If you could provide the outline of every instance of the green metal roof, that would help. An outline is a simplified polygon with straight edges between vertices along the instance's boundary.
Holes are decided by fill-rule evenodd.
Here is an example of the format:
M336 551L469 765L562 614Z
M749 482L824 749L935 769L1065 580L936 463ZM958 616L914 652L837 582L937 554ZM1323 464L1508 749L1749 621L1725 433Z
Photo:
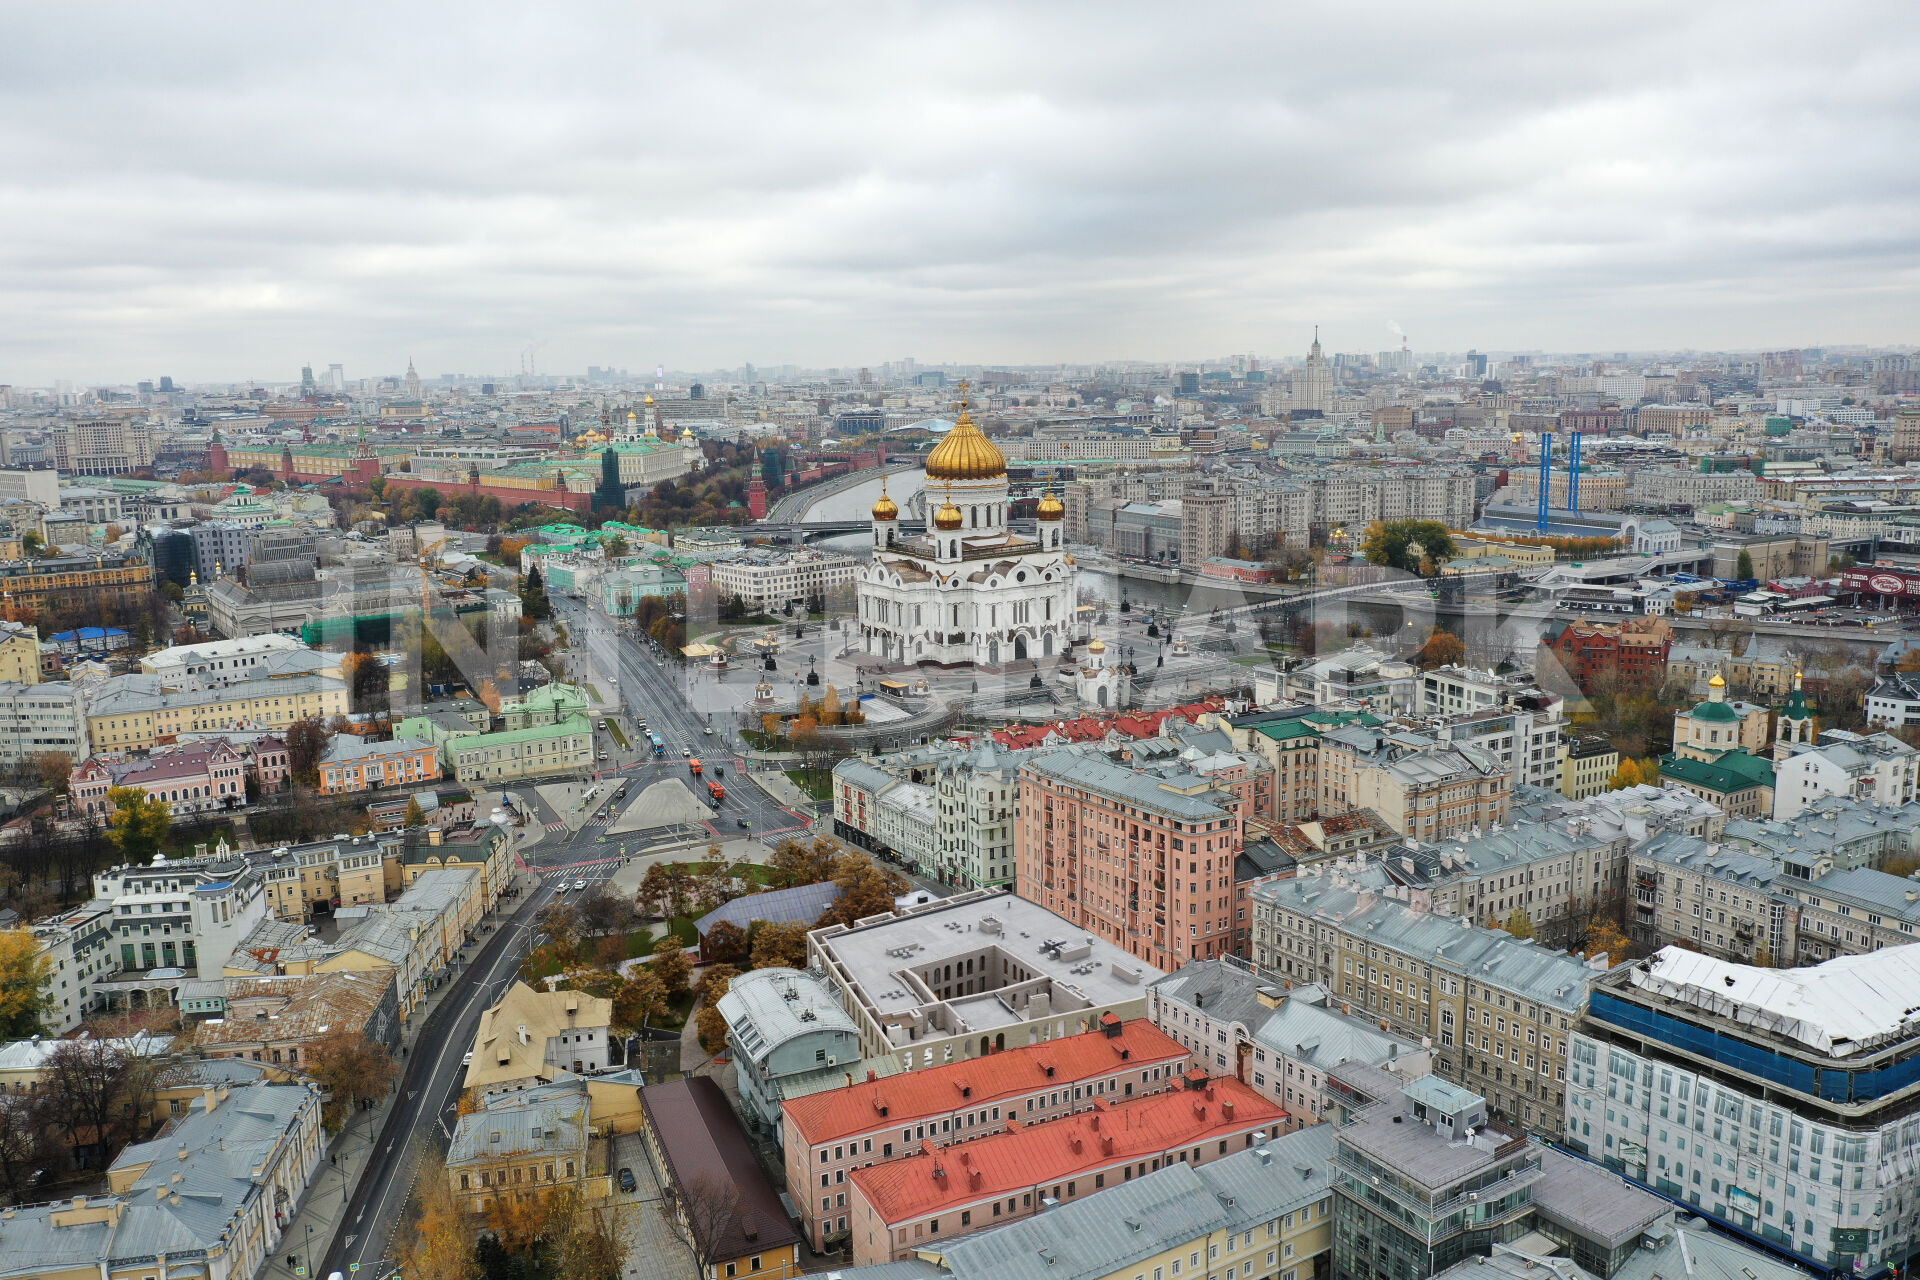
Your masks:
M1732 707L1724 702L1707 701L1696 705L1686 713L1692 719L1704 722L1737 722L1740 718L1739 713Z
M1730 794L1761 786L1772 788L1774 784L1774 771L1771 763L1742 750L1732 750L1710 762L1674 755L1663 757L1659 766L1662 777L1726 794Z

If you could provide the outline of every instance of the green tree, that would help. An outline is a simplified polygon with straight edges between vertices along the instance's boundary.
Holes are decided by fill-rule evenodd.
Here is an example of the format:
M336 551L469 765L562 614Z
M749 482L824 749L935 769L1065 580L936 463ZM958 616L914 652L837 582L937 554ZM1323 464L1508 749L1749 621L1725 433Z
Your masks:
M171 805L138 788L115 787L109 790L107 798L112 807L109 835L123 856L132 863L144 863L161 850L171 827Z
M623 535L615 534L603 543L603 554L608 559L619 559L629 554L630 550L629 544Z
M1410 573L1431 576L1437 572L1437 566L1452 558L1456 549L1451 534L1444 525L1436 521L1407 519L1389 522L1375 522L1368 530L1362 542L1363 552L1369 563L1396 568Z
M1503 926L1509 934L1518 939L1532 939L1535 935L1535 931L1529 915L1524 908L1516 907Z
M1739 552L1736 562L1735 578L1743 580L1752 579L1754 575L1754 568L1751 554L1744 549Z
M552 610L539 566L535 564L529 570L523 582L521 590L522 611L524 615L537 621L542 621L552 617Z
M411 496L411 503L420 520L432 520L441 505L441 494L431 487L425 487L413 492Z

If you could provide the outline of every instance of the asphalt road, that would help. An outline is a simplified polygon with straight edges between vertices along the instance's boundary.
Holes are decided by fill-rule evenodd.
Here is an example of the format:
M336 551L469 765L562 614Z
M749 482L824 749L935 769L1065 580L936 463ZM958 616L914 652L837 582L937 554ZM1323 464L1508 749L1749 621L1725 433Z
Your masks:
M542 876L539 888L528 893L513 916L500 923L457 977L428 1020L406 1060L395 1103L381 1129L333 1245L317 1274L325 1276L361 1263L361 1275L382 1276L392 1269L379 1265L389 1256L392 1233L401 1220L412 1190L419 1140L443 1155L449 1145L464 1070L461 1057L472 1048L481 1012L495 1003L513 979L530 946L533 919L564 882L571 897L575 881L585 879L590 889L617 871L617 864L591 839L583 847L578 843L535 846L531 851L546 855L532 866Z
M786 810L745 774L744 760L730 724L713 723L688 705L676 671L647 644L636 640L617 622L576 600L554 601L568 627L574 655L590 654L596 671L612 677L619 703L604 710L618 719L631 747L623 752L609 733L600 734L595 753L605 752L610 759L595 764L600 772L614 771L629 779L628 798L664 777L681 777L701 799L707 799L706 783L716 765L725 770L726 798L714 809L710 832L723 839L765 835L802 826L803 820ZM644 719L648 732L662 736L667 754L657 761L638 733L638 723ZM690 775L689 758L700 758L707 772L697 779Z

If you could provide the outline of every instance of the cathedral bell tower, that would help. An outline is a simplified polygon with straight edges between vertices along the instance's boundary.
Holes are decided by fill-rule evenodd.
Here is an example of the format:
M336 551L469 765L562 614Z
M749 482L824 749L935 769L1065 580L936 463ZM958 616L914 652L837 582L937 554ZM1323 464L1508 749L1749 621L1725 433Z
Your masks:
M935 514L932 520L936 550L936 559L944 563L958 562L961 558L961 531L964 520L963 514L953 501L950 484L945 502Z
M1812 718L1802 687L1802 670L1796 669L1793 681L1793 688L1786 705L1779 714L1773 756L1776 765L1791 757L1793 746L1811 743Z
M876 549L886 549L896 544L898 536L899 507L887 493L884 476L882 493L871 510L874 529L874 545Z

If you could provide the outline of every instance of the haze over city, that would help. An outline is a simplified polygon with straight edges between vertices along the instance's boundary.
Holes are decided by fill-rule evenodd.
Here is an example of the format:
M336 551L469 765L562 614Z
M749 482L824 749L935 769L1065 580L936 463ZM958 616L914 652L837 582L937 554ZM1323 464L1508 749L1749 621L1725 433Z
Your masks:
M1920 342L1915 326L1920 41L1910 4L1010 4L0 4L0 1280L1910 1280L1920 1263Z
M0 352L13 383L126 381L164 368L189 382L279 378L302 359L327 358L367 372L510 372L528 343L545 339L542 368L872 364L895 357L1018 364L1299 352L1316 322L1334 349L1374 350L1406 330L1417 351L1659 351L1892 342L1912 338L1915 243L1913 24L1900 4L1595 5L1339 6L573 6L512 11L450 4L287 10L238 5L10 6L0 64L0 307L10 318Z

